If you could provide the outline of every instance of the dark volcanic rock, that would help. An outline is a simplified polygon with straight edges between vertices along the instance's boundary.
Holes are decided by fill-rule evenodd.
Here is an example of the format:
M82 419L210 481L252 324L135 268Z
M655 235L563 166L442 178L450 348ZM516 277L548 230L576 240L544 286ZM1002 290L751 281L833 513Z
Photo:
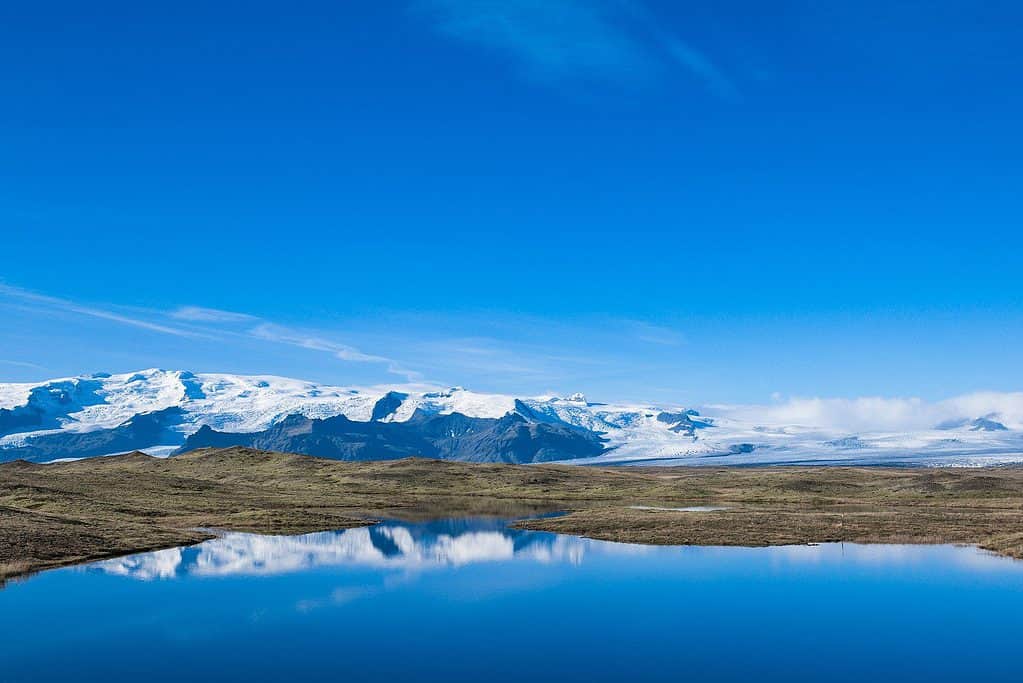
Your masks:
M971 431L1007 431L1008 429L1005 425L992 419L986 417L984 418L979 418L971 422Z
M168 434L169 427L180 423L183 412L181 408L171 407L163 410L140 414L113 428L80 433L68 432L41 435L27 438L24 445L0 450L0 458L7 460L23 459L36 462L45 462L65 457L85 457L130 451L167 442L171 438Z
M693 410L688 410L681 412L662 412L658 414L656 419L660 422L671 425L670 430L679 433L683 433L694 437L696 430L711 427L710 423L700 420L694 420L693 417L699 417L699 413Z
M993 419L994 415L989 415L971 420L963 418L945 421L937 425L935 429L942 430L951 430L969 427L970 431L1008 431L1008 428L1003 424Z
M459 413L440 415L416 411L408 422L359 422L340 416L324 419L314 419L293 415L264 431L247 434L218 432L206 426L188 438L180 453L204 447L246 446L268 450L294 452L341 460L394 459L415 456L478 462L529 463L597 456L604 451L604 441L599 434L569 425L537 421L516 413L510 413L500 418L472 418Z
M390 391L378 400L374 406L371 417L371 421L378 421L394 413L408 396L408 394L394 391Z
M25 405L9 409L0 409L0 436L25 432L56 428L60 426L59 418L67 417L71 413L79 411L85 406L98 404L104 402L96 393L101 386L99 381L76 379L52 382L32 389Z

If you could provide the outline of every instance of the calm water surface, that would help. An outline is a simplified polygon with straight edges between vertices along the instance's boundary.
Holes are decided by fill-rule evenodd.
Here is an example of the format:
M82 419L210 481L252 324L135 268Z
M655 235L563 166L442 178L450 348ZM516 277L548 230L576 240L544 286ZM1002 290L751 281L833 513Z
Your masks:
M1021 681L1023 674L1018 655L1023 632L1023 564L959 546L835 546L763 548L658 548L597 542L543 533L511 531L495 519L411 524L388 522L376 527L294 537L267 537L233 534L199 545L44 573L0 590L0 681L321 681L878 681Z

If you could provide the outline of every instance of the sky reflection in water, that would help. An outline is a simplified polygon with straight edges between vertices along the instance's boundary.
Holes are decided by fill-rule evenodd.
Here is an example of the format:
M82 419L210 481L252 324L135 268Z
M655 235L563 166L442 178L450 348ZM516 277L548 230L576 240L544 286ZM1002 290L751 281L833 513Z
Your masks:
M836 545L771 548L660 548L616 544L510 529L501 520L461 520L414 524L387 522L375 527L288 537L231 534L191 548L165 550L42 574L0 592L0 681L113 680L172 680L198 675L220 681L305 680L556 680L560 681L799 680L1018 680L1013 654L1023 622L1023 564L965 547Z

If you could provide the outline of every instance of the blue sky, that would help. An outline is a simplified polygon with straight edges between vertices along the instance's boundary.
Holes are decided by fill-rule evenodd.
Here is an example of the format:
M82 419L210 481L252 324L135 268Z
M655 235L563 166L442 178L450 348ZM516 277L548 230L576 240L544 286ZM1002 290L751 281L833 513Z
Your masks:
M1023 7L1014 2L661 2L633 0L397 0L341 3L20 3L0 10L0 57L6 67L0 98L0 231L0 379L11 381L153 366L287 375L340 383L430 382L509 392L584 391L597 398L643 398L679 401L766 401L772 396L900 395L939 398L976 390L1018 390L1023 382L1023 167Z

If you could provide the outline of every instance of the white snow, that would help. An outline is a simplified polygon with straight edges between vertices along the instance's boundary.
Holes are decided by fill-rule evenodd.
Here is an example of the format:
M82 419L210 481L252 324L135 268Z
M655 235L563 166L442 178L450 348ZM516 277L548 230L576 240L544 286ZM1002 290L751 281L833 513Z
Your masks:
M30 391L35 385L27 383L0 383L0 409L12 409L26 404L28 400Z
M417 409L430 414L443 414L460 413L469 417L498 418L503 416L514 409L515 397L497 394L484 394L468 391L460 387L455 387L445 391L425 392L403 392L410 394L390 419L394 421L408 421Z
M290 415L299 414L315 419L343 415L352 420L368 421L376 402L392 389L408 395L386 421L407 421L418 410L431 414L460 413L471 417L498 418L516 410L516 399L542 420L565 423L604 434L610 451L597 458L571 461L578 463L783 463L787 462L900 463L970 466L1023 461L1023 394L976 394L931 404L912 399L798 400L767 406L705 406L696 419L713 425L689 434L674 432L656 417L663 411L679 412L680 406L587 403L584 395L523 397L473 392L459 387L434 391L420 387L344 387L274 376L249 376L150 369L117 375L64 378L38 384L0 384L0 408L11 409L26 405L33 389L38 389L48 421L35 431L0 434L0 448L18 446L35 436L64 431L80 432L116 427L139 414L180 406L184 416L175 443L146 444L163 456L204 424L221 431L248 432L261 430ZM1006 431L973 431L971 421L982 416L1006 425ZM936 429L937 424L963 422L953 429Z

